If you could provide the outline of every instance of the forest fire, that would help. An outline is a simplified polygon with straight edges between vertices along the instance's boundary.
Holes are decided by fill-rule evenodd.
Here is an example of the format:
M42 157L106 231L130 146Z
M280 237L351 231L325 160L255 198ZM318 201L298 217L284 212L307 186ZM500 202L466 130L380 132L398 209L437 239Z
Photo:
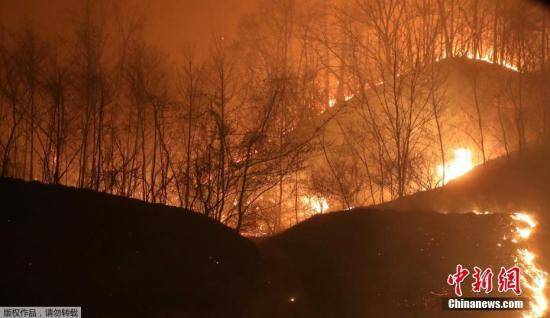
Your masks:
M473 60L483 61L491 64L495 64L494 60L492 58L489 54L485 54L481 56L473 56L475 55L469 52L466 56L466 58ZM518 67L512 63L506 60L501 61L497 64L515 72L519 71Z
M454 159L444 165L437 165L437 173L441 180L442 185L446 184L450 181L455 179L463 175L471 170L474 166L471 150L464 148L459 148L454 150Z
M337 103L338 102L336 98L330 98L327 104L328 108L330 108L334 107ZM347 102L354 98L354 94L349 94L351 95L345 95L343 100L346 102Z
M481 55L479 54L476 55L470 52L468 52L463 56L466 58L470 60L482 61L491 64L498 65L515 72L519 72L519 69L517 65L513 63L508 60L502 60L495 62L491 54L486 53ZM444 53L442 58L436 59L439 61L444 59L448 57Z
M331 205L347 208L384 202L448 183L474 168L474 158L511 152L524 148L531 138L547 134L549 122L527 114L547 114L544 80L531 76L547 66L547 25L539 7L527 6L518 10L516 1L505 1L497 5L474 1L427 1L421 11L415 1L352 1L347 5L319 5L319 12L310 8L307 1L267 1L250 10L251 17L242 19L238 32L208 37L196 48L178 35L167 47L158 47L148 25L142 25L137 16L147 17L147 8L139 6L131 10L122 5L110 15L102 5L74 6L74 19L73 23L57 30L53 42L39 30L15 24L7 26L0 50L0 175L76 187L190 209L242 230L243 224L256 224L258 207L273 205L268 198L277 197L276 208L261 210L273 229L285 219L297 221L294 213L300 203L316 213L329 209L327 200L297 199L287 194L294 173L302 175L301 185L330 199ZM503 12L516 12L520 18L536 16L538 20L526 25L512 22ZM458 148L452 153L455 142L466 142L472 149ZM180 38L188 50L181 56ZM337 16L355 16L353 23Z
M515 244L524 243L524 247L518 248L515 261L522 270L522 283L526 288L531 299L529 311L522 316L525 318L536 318L543 317L548 307L548 300L546 294L547 272L542 269L539 264L535 261L536 255L528 249L527 242L538 225L533 216L522 212L518 212L511 215L515 232L512 240Z
M118 303L128 306L128 317L172 316L205 317L344 317L409 317L448 316L431 305L433 296L445 298L440 272L457 265L512 266L514 295L506 289L498 293L529 299L529 308L505 316L532 318L550 316L547 285L550 257L546 211L511 212L510 207L550 208L550 93L550 7L533 0L145 0L0 1L0 249L6 252L0 270L10 284L0 290L0 299L9 304L82 304L87 312L99 311L94 317L115 316L96 309ZM468 266L475 283L487 272ZM44 286L53 286L48 296L41 293ZM509 279L505 269L498 282Z
M326 199L321 197L315 196L303 196L301 199L303 205L308 209L318 214L325 212L329 209L329 205Z

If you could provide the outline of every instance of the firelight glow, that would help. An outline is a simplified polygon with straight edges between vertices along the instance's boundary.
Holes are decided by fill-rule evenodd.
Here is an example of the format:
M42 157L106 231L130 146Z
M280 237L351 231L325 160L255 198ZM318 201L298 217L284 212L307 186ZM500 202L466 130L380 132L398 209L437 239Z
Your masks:
M490 54L485 54L481 56L474 56L472 53L468 52L466 57L469 59L483 61L491 64L495 64ZM504 60L499 65L513 71L518 72L519 70L517 66L510 62L506 60Z
M443 185L454 179L455 179L465 174L470 171L474 167L471 150L464 148L459 148L454 150L454 157L451 161L446 163L444 168L442 164L437 166L437 171L438 175L441 179Z
M301 199L302 203L308 208L312 210L316 213L322 213L328 210L329 206L327 200L321 197L313 196L303 196Z
M547 274L536 262L536 255L529 250L528 247L523 247L517 249L516 262L520 267L522 271L521 281L528 291L531 300L528 312L523 314L523 318L537 318L544 317L548 307L548 300L546 297L546 290ZM514 243L522 242L527 246L527 242L538 225L533 216L523 212L515 212L511 217L515 230L514 237L512 241Z
M463 57L468 58L466 59L481 61L491 64L495 64L496 63L492 60L492 55L488 53L484 53L483 55L477 55L477 56L470 52L467 52ZM508 60L502 60L496 64L501 66L505 68L515 72L519 72L519 69L517 65L516 65L512 62ZM447 58L447 56L444 51L442 57L437 59L437 61L443 60L443 59Z
M337 99L335 98L330 98L327 104L329 108L331 108L335 106L337 102ZM351 95L345 95L344 97L344 101L347 102L351 100L354 96L354 94L349 94Z

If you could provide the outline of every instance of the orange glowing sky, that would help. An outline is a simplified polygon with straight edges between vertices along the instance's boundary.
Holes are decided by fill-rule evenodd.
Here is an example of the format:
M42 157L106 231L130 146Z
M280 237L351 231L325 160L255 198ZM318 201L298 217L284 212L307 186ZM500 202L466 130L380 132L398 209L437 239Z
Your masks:
M246 13L254 9L258 0L121 0L136 2L147 9L146 36L148 41L162 50L172 55L178 52L186 41L190 41L203 48L214 33L230 38L236 35L239 19ZM24 23L31 23L40 30L52 33L62 28L71 22L71 13L79 10L85 2L73 0L0 0L0 23L10 28L17 27Z

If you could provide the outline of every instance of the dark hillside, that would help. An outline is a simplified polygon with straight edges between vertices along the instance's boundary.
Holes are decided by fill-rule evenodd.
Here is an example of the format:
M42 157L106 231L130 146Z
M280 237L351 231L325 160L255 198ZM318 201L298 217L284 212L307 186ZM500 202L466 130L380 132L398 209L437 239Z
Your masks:
M446 284L446 277L460 263L467 267L509 265L513 263L513 248L509 242L501 242L503 234L509 231L510 222L507 215L443 214L423 212L412 213L358 209L349 212L332 213L314 217L263 243L264 250L282 253L294 267L298 281L287 281L289 290L294 290L296 312L308 307L312 317L519 317L518 312L449 312L441 310L441 297L450 295L451 288Z
M139 201L72 188L31 183L8 179L0 179L0 200L3 204L0 214L0 272L2 276L0 299L3 305L37 305L82 306L84 317L144 317L154 313L154 317L245 317L244 308L250 308L249 300L259 271L259 256L253 244L230 229L203 216L177 208L148 204Z

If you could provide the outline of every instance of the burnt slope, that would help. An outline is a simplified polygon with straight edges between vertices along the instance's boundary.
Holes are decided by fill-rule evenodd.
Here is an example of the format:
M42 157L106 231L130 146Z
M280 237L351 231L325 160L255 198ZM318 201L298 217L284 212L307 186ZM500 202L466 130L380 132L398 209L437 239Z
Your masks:
M82 306L85 317L112 317L119 316L144 317L154 313L154 317L244 317L249 307L248 300L253 291L258 272L259 255L253 244L230 229L203 216L181 209L144 203L139 201L83 190L0 178L0 240L2 284L0 291L1 305L71 305Z
M283 255L291 266L296 279L287 281L288 296L296 298L294 304L294 315L289 314L285 317L490 317L519 317L518 312L457 312L441 311L442 297L449 296L452 289L446 285L446 276L454 270L456 265L488 267L509 266L513 264L513 247L509 242L501 242L502 235L511 229L508 215L443 214L427 212L412 213L361 209L351 211L331 213L314 217L262 243L263 251L271 251L273 255ZM465 291L470 289L464 284Z

